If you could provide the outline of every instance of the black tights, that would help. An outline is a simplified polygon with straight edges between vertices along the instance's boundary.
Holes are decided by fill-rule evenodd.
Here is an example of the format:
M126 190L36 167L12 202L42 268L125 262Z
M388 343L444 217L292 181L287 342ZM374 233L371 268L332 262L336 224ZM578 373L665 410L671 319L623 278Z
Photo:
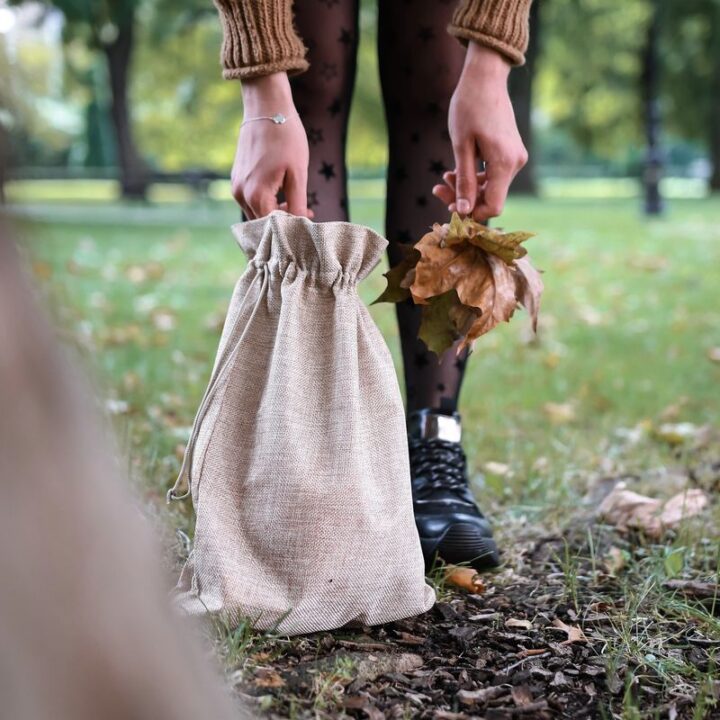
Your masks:
M452 15L453 0L379 0L378 49L381 81L389 135L389 163L387 177L386 235L390 243L388 253L391 265L399 260L399 244L415 243L432 225L447 215L443 205L431 195L432 186L441 180L443 172L455 166L447 128L448 105L465 56L460 43L445 31ZM308 135L310 147L308 206L313 209L316 221L348 219L347 183L345 153L348 121L354 83L358 37L358 0L305 0L295 3L296 26L308 49L309 71L293 79L293 95ZM417 337L420 310L410 301L396 306L405 375L408 412L429 406L449 413L456 409L467 356L457 356L453 347L438 360Z

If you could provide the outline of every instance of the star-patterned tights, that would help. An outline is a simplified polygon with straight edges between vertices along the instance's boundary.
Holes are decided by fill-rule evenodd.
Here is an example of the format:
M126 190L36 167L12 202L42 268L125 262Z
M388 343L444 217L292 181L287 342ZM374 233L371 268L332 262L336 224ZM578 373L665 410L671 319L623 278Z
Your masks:
M440 181L444 171L455 167L447 127L448 106L465 56L461 44L447 33L455 0L378 0L378 51L381 81L389 138L389 160L387 180L386 235L390 242L388 253L391 265L399 260L399 245L417 242L433 223L444 220L446 209L431 194L432 186ZM345 146L355 75L359 27L358 0L305 0L295 3L296 26L307 47L310 70L292 79L294 100L307 131L310 148L308 206L313 209L316 221L347 220L348 212ZM454 347L438 359L417 337L420 310L410 302L396 306L403 359L408 412L427 407L450 413L456 409L467 356L456 356Z

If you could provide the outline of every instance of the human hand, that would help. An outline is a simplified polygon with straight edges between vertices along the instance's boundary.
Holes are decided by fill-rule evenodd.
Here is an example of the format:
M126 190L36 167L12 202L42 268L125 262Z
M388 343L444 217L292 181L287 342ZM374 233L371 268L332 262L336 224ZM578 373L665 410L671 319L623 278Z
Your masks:
M449 210L465 215L472 214L474 219L481 222L501 214L510 184L517 173L527 162L527 153L519 134L507 88L507 80L511 65L497 52L470 41L463 70L450 104L448 123L456 164L455 172L444 174L445 183L434 187L432 193L448 206ZM478 172L478 159L485 162L484 172Z
M232 194L250 219L262 217L277 209L285 210L294 215L312 217L312 211L307 208L307 182L309 151L306 133L294 106L287 76L285 72L243 81L244 114L247 119L281 113L288 119L282 124L276 124L268 120L247 123L241 127L231 177ZM281 189L286 200L279 204L277 196Z

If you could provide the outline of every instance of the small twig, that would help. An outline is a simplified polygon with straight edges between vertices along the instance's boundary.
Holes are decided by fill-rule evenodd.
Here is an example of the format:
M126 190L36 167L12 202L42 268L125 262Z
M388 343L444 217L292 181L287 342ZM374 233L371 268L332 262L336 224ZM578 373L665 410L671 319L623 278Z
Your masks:
M540 654L534 654L523 657L518 661L500 670L498 674L506 674L518 667L524 664L527 660L531 658L535 659L539 658L548 657L552 654L548 651L544 651Z
M698 597L705 598L720 597L720 586L712 583L705 583L697 581L685 580L668 580L663 583L663 587L672 590L678 590L684 593Z
M388 651L394 649L392 645L371 642L367 643L361 643L345 640L338 640L337 643L346 648L373 651Z

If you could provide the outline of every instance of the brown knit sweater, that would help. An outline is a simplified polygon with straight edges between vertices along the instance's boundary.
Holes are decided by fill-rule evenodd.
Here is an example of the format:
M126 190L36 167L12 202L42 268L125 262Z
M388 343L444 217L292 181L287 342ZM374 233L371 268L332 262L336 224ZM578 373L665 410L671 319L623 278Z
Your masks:
M306 50L293 25L292 0L214 0L219 12L223 28L222 65L224 77L228 79L246 79L283 71L293 75L304 71L310 66L305 58ZM464 42L472 40L501 52L513 65L523 65L528 41L528 19L531 0L460 0L447 31Z

